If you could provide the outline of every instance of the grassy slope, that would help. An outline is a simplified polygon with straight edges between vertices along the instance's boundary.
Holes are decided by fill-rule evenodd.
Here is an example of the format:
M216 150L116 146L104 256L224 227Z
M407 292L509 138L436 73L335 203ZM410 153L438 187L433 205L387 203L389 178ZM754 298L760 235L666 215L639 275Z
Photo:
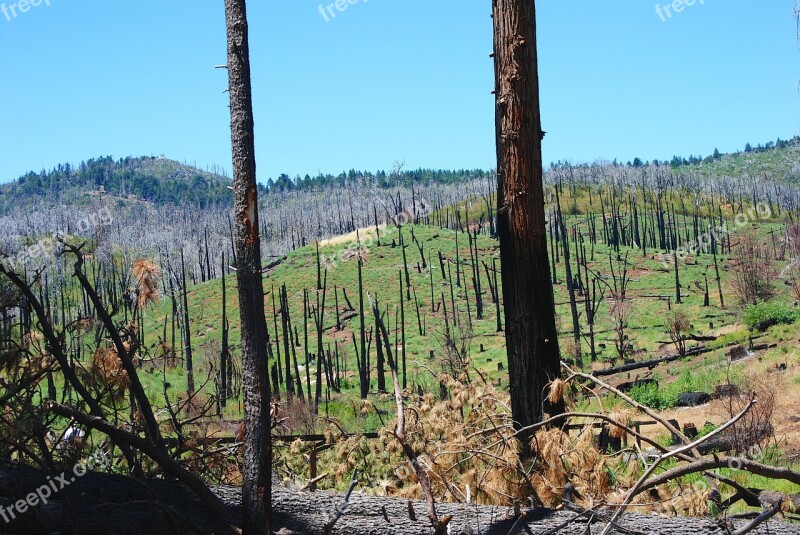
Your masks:
M428 361L429 352L434 351L437 357L443 353L445 328L443 310L431 313L430 270L432 266L435 299L440 302L444 293L447 309L451 309L449 284L442 278L436 254L439 250L446 259L455 260L455 232L424 226L413 227L417 238L423 243L429 267L419 274L414 267L421 257L411 238L411 226L403 229L408 248L406 252L411 269L411 281L420 304L426 335L420 337L413 301L406 301L406 349L409 366L409 382L431 386L432 376L416 363L439 367ZM633 299L628 332L640 359L652 358L674 350L659 343L665 340L664 321L669 305L667 300L648 296L671 296L674 307L674 273L666 270L651 251L645 257L640 250L632 250L629 257L631 280L629 294ZM302 292L308 288L312 305L316 303L316 259L313 245L292 252L280 266L265 277L265 298L269 328L273 341L272 289L287 284L292 318L302 339ZM721 309L711 280L711 306L703 307L703 294L699 289L707 272L711 278L711 258L701 257L684 266L681 272L683 303L681 307L693 320L695 334L708 334L737 322L737 311L732 307ZM196 368L204 368L200 363L216 358L219 348L221 312L221 282L217 280L191 288L189 297ZM333 329L335 321L333 288L338 286L340 311L346 308L340 289L346 288L351 302L357 309L357 264L354 256L328 268L328 295L326 304L324 345L339 343L340 349L347 357L348 376L353 377L351 387L356 388L354 353L351 336L358 333L358 317L348 320L340 333ZM403 265L400 247L391 247L392 238L396 240L396 229L390 229L387 237L367 250L364 272L365 291L379 298L383 307L389 306L392 326L399 301L399 272ZM497 369L497 362L505 362L503 333L496 333L495 308L491 302L486 274L481 271L485 319L475 319L474 287L471 281L466 286L469 295L473 329L470 346L473 364L493 378L504 380L506 375ZM554 287L563 347L571 337L571 322L562 260L559 270L559 283ZM600 359L612 359L614 351L608 303L603 303L598 315L597 342L607 347L599 352ZM234 348L239 341L238 309L235 287L235 276L228 276L228 311L231 327L230 341ZM162 302L148 311L147 342L152 344L160 334L169 303ZM608 275L608 252L604 245L598 244L590 269ZM481 235L478 240L481 259L490 264L492 256L497 256L496 240ZM322 246L321 253L327 258L353 246L353 242L343 239ZM463 285L455 297L462 326L469 324ZM180 368L169 380L177 390L185 387L183 372ZM466 236L459 232L459 258L469 258ZM309 319L309 352L316 353L316 337ZM729 302L734 302L726 283L728 262L723 258L722 276ZM301 365L305 360L302 347L297 350ZM664 379L680 374L670 368ZM588 344L584 341L583 352L588 354ZM764 232L773 225L761 225Z
M739 314L728 281L730 266L727 258L720 258L727 309L720 308L713 280L710 256L693 259L681 269L684 303L681 307L693 320L695 334L723 334L712 353L658 367L652 373L661 380L662 390L671 394L691 390L712 390L714 385L727 381L727 342L746 343L749 333L739 322ZM444 345L444 324L442 311L432 314L429 281L432 268L435 299L440 300L443 292L450 311L450 290L438 267L437 250L450 260L456 260L454 231L416 225L413 232L424 245L429 268L419 273L413 268L421 257L411 238L411 226L404 227L411 278L426 324L427 334L420 337L412 302L407 302L406 319L409 383L422 383L427 390L437 388L433 377L423 365L437 370ZM795 456L800 449L800 423L792 420L800 414L800 397L797 393L800 380L800 324L773 327L762 340L779 346L730 367L731 376L738 377L751 370L775 383L779 394L775 420L781 449ZM674 295L674 277L652 254L635 249L630 251L632 281L629 292L633 303L629 332L635 348L646 351L637 358L651 358L674 349L659 342L666 339L663 327L668 302L645 295ZM347 320L342 331L334 332L333 286L347 288L351 302L358 307L356 259L349 258L329 267L325 344L338 342L347 359L348 387L343 394L334 397L328 409L350 431L376 430L381 424L373 410L366 417L351 409L358 396L351 337L358 332L358 318ZM190 288L189 303L198 384L202 384L203 370L218 359L221 315L221 285L219 279ZM265 299L270 335L275 342L272 311L272 289L287 284L293 321L302 337L302 291L308 288L312 303L316 302L316 258L312 245L292 252L280 266L265 276ZM399 270L403 268L400 248L390 246L398 230L385 229L381 247L374 244L367 250L364 270L365 290L389 306L392 323L399 298ZM505 361L503 333L496 333L495 309L491 302L485 273L481 271L486 318L476 320L473 283L467 285L473 322L471 347L472 363L495 381L505 382L507 376L496 367ZM736 155L698 166L714 176L736 173L737 168L755 174L782 169L797 155L798 147L750 155ZM562 258L555 292L563 348L569 340L571 324ZM146 344L154 348L170 309L169 300L162 300L146 311ZM663 415L698 424L721 421L720 408L710 405L698 408L667 410ZM228 275L228 307L231 330L231 344L234 350L239 342L239 320L234 275ZM613 351L607 302L599 311L598 342L608 346L600 355L601 359L611 359ZM158 369L146 365L142 378L156 405L161 405L162 378ZM353 236L327 241L321 248L327 258L353 246ZM598 243L590 268L600 273L608 274L608 248ZM186 390L183 367L167 372L173 398ZM478 240L481 258L489 263L497 253L497 241L482 235ZM779 483L759 481L738 473L741 483L798 493L799 489ZM697 287L708 273L711 287L711 307L702 307L703 294ZM462 324L468 323L463 287L455 295ZM240 418L240 404L233 400L224 415L228 421ZM761 222L756 228L766 239L766 233L780 226L778 222ZM465 234L459 233L459 258L469 258ZM471 219L478 219L483 209L478 202L468 209ZM579 211L590 212L585 196L574 202ZM780 285L779 300L792 302L791 292ZM310 352L316 352L315 336L309 320ZM376 399L378 406L391 410L391 401ZM583 224L583 216L573 216L567 224ZM787 372L774 371L777 363L788 363ZM304 363L303 348L297 348L300 364ZM362 239L374 234L374 228L361 233ZM563 206L572 206L574 200L564 197ZM438 357L432 362L427 359L431 349ZM614 384L633 377L613 377ZM340 293L340 310L346 306ZM600 362L595 367L606 367L608 362Z
M688 166L682 166L676 169L678 173L696 171L702 176L708 178L723 177L751 176L761 178L767 177L781 181L791 181L796 182L800 176L800 144L791 144L786 147L750 153L741 152L723 155L719 160L706 160L699 164Z
M742 326L728 280L729 261L721 257L723 284L729 307L720 309L715 287L711 281L711 306L703 307L703 294L694 283L704 283L704 274L710 274L711 258L692 259L681 271L684 301L681 307L693 320L695 334L722 334L711 353L634 373L658 378L665 396L693 390L712 391L715 385L727 382L729 373L736 379L753 370L775 384L778 394L775 418L779 448L791 456L800 452L800 424L792 421L798 406L797 386L800 382L800 325L774 326L760 342L777 343L778 347L727 367L728 343L747 343L749 332ZM638 250L629 251L632 279L629 292L633 304L629 333L635 348L646 351L636 358L646 359L673 352L672 345L665 345L664 319L668 311L668 302L645 295L674 295L674 273L666 271L652 252L645 256ZM406 302L407 354L410 384L422 384L426 390L435 390L437 385L425 366L438 370L443 348L444 314L430 312L430 267L420 273L413 269L410 276L426 322L427 336L419 336L413 302ZM374 410L365 415L357 410L357 384L352 336L359 331L357 317L346 322L341 332L332 330L335 321L333 295L329 293L326 305L325 344L339 342L341 350L347 355L348 389L333 398L326 411L352 432L378 429L382 423ZM271 296L273 287L287 285L293 321L302 339L302 291L308 288L311 302L316 303L316 258L313 245L292 252L279 267L265 276L265 301L270 332L274 343ZM197 369L202 369L219 353L221 285L219 280L192 287L189 297ZM388 306L393 319L399 300L399 270L403 269L401 248L390 246L397 229L388 229L380 242L367 249L364 271L365 290ZM473 324L471 347L472 363L489 377L504 384L508 377L497 369L498 362L505 362L503 333L496 333L495 310L491 303L485 273L482 273L486 318L476 320L474 299L470 302ZM435 295L439 301L443 292L450 310L449 286L441 275L436 254L440 250L446 259L455 259L455 231L416 225L413 232L425 246L426 257L433 268ZM357 265L354 257L328 267L328 287L346 287L351 301L357 309ZM722 423L725 409L713 403L699 408L666 410L663 415L703 427L704 422ZM570 317L562 262L555 291L563 348L570 339ZM613 351L607 302L599 311L598 342L608 345L599 358L611 359ZM228 309L231 325L231 343L234 347L239 341L238 314L234 275L228 277ZM168 310L166 301L148 311L148 343L152 343ZM764 486L796 494L800 489L782 482L757 481L741 473L734 475L743 484ZM328 257L354 246L349 236L322 244L321 253ZM600 243L589 268L608 274L607 248ZM488 261L497 254L496 241L483 235L478 240L481 258ZM186 387L182 368L169 373L174 395ZM151 393L161 391L158 371L144 375ZM468 323L463 288L456 296L462 323ZM240 418L240 404L232 401L224 414L227 420ZM410 266L421 259L415 245L406 249ZM463 234L459 234L459 257L469 256ZM392 411L391 399L375 397L377 406ZM309 320L309 351L316 352L315 336ZM775 227L776 223L762 223L757 229L762 234ZM774 371L777 363L788 363L788 370L780 374ZM626 374L611 379L613 384L634 378ZM411 243L411 226L403 229L407 243ZM789 291L781 291L778 300L790 301ZM427 359L432 349L438 357L433 362ZM304 362L303 349L298 347L298 360ZM609 362L598 362L594 368L608 367ZM361 233L362 239L375 233L371 230ZM644 428L645 433L659 433L653 428ZM346 307L340 295L340 310ZM474 291L470 282L468 290L471 297ZM667 443L668 436L656 436Z

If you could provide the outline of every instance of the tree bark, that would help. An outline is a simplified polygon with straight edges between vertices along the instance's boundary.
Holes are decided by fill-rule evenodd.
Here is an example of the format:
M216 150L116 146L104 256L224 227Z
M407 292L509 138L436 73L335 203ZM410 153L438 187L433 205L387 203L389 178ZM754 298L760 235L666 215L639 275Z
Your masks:
M268 377L267 331L264 303L258 216L255 151L247 18L245 0L225 0L227 39L227 64L229 75L232 155L234 182L235 244L240 313L246 436L244 441L243 534L270 534L271 456L270 387Z
M38 523L30 513L17 517L3 528L10 533L43 534L55 532L73 532L64 498L69 498L71 508L80 522L81 533L89 535L113 532L117 535L145 533L149 535L184 533L211 533L212 512L187 487L177 482L150 480L143 484L127 477L89 472L51 498L46 506L37 506ZM430 535L432 530L424 502L365 496L356 490L349 499L345 512L332 530L333 534L362 535L378 533L389 535ZM342 495L321 491L312 493L292 490L276 484L273 498L272 527L283 535L321 533L336 508L342 505ZM437 513L454 516L449 525L451 533L471 533L475 535L507 535L516 521L511 507L437 503ZM619 521L622 526L643 533L668 533L674 535L724 535L725 531L711 519L704 519L628 514ZM0 487L5 495L24 496L45 482L45 474L34 468L0 462ZM566 510L559 511L531 509L516 533L544 534L578 515ZM219 486L212 489L225 505L224 521L235 525L241 517L241 492L239 488ZM780 533L784 535L800 535L800 526L781 522L769 522L750 532L757 535ZM581 535L588 532L585 516L556 531L561 535ZM0 506L10 506L10 499L0 497ZM598 533L603 523L597 523L591 528L591 533ZM416 520L410 518L409 505L414 512ZM738 527L748 521L734 521Z
M534 2L530 0L493 0L494 33L498 196L498 223L512 412L516 427L522 428L542 420L545 385L560 375L560 358L555 320L555 310L549 266L545 224L541 143L543 135L540 122L538 76ZM551 411L560 413L560 407L551 407ZM522 442L527 445L527 436L522 436Z

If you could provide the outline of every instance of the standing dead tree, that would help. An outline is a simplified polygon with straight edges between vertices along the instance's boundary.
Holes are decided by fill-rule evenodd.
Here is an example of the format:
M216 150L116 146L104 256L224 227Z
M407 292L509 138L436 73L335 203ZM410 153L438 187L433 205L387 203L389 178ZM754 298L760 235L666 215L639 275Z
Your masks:
M746 304L753 304L770 299L775 293L773 282L775 274L771 266L772 256L769 249L754 232L747 232L742 234L740 242L735 249L733 270L731 281L734 291L741 303Z
M234 184L235 240L238 291L241 323L241 340L245 402L245 425L243 503L244 515L242 532L246 535L270 535L271 491L271 440L270 387L267 367L269 342L265 315L258 216L258 202L254 137L254 125L249 52L248 29L245 0L225 0L225 8L227 35L227 68L229 76L229 85Z
M535 5L531 0L493 0L497 164L497 224L500 248L512 412L517 426L523 428L541 420L544 410L544 386L560 376L560 359L545 224L541 141L544 136L540 120ZM552 413L563 412L561 404L548 408ZM528 445L528 436L522 435L522 443Z

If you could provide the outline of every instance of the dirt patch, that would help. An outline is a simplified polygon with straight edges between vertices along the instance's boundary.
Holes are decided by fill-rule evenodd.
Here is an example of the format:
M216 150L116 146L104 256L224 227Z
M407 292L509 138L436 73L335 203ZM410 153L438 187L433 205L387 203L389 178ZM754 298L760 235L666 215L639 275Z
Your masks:
M743 324L732 324L731 325L727 325L719 328L713 331L711 335L719 337L729 334L740 331L746 328Z
M368 237L372 239L376 237L375 227L373 226L359 229L350 233L330 238L330 239L320 241L320 247L333 246L356 242L359 237L362 241ZM381 225L379 228L385 227L385 225Z

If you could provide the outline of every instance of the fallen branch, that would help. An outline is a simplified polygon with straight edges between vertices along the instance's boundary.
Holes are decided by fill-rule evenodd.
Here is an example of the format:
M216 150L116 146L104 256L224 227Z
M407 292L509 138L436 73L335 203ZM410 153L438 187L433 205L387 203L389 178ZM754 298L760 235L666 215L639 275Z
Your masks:
M733 532L732 535L744 535L754 529L780 512L782 502L778 500L768 509L767 509L760 514L747 525L740 528Z
M727 422L707 435L695 441L660 456L645 472L628 492L624 500L614 514L606 527L601 533L601 535L608 535L614 527L613 523L618 520L625 511L635 496L642 492L642 488L648 479L663 461L689 451L696 451L698 446L732 426L748 412L756 403L754 394L749 403L740 412Z
M88 428L95 429L106 435L117 445L134 448L144 453L161 466L165 473L170 474L184 484L196 494L212 512L218 523L217 528L221 533L232 533L231 527L222 521L225 517L223 504L199 477L187 470L160 448L151 442L118 427L100 418L84 414L66 406L51 401L45 406L48 410L60 416L71 419Z
M745 458L721 457L714 457L701 459L691 463L675 467L662 473L646 482L638 491L643 492L683 476L714 469L732 467L736 467L742 470L771 479L781 479L800 485L800 474L788 468L780 468L767 465Z
M350 483L343 499L343 503L339 506L335 508L335 513L331 520L326 523L324 527L324 535L331 535L333 528L337 522L344 513L348 505L352 493L358 481L357 476L357 469L353 471Z
M654 368L661 364L668 363L679 360L685 357L700 355L712 351L711 349L702 346L700 347L688 349L684 355L678 354L668 356L656 359L646 361L636 362L593 372L594 376L607 376L630 371L645 368Z

